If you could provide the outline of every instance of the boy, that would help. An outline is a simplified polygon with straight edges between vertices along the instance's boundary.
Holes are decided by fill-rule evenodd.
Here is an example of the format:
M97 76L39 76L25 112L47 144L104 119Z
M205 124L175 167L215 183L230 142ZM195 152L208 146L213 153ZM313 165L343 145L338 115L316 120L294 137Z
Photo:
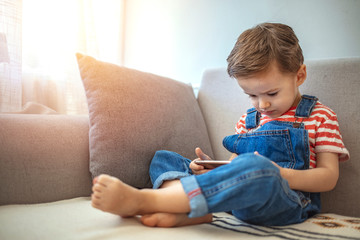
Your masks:
M92 199L93 207L125 217L140 215L142 223L149 226L169 227L209 222L213 219L211 213L231 210L234 216L249 223L261 225L284 225L302 222L320 211L320 199L319 192L329 191L335 187L339 175L338 162L349 158L349 154L342 141L336 116L332 110L318 102L314 96L301 95L298 88L306 79L306 67L303 63L303 55L296 36L291 28L283 24L263 23L241 34L228 58L228 74L237 80L239 85L250 98L254 107L241 117L236 126L236 134L225 138L223 144L232 154L231 163L211 170L207 169L175 153L166 151L157 151L150 166L150 175L155 189L145 189L139 190L125 184L118 179L107 175L101 175L94 180ZM198 147L196 153L200 160L209 159Z

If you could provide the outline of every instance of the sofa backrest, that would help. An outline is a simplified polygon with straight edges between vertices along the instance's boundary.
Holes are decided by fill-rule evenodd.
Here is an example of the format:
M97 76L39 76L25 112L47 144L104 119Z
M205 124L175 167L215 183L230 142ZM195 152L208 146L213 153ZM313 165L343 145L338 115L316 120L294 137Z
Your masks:
M356 122L360 120L360 109L358 104L360 100L360 95L358 92L360 89L360 58L348 58L344 59L338 59L316 60L306 61L308 75L306 81L301 87L301 93L317 96L323 104L327 105L337 113L343 138L345 145L350 152L351 160L340 164L340 178L336 187L333 191L322 194L323 212L329 212L360 217L360 183L359 179L360 173L360 150L358 146L360 145L360 125ZM240 117L251 105L248 97L240 88L235 79L231 79L227 74L225 68L218 68L205 71L199 91L198 96L198 101L205 119L213 150L215 159L228 159L230 154L222 145L222 140L226 135L235 134L235 125Z
M0 205L9 204L17 204L40 203L60 200L77 197L89 196L91 193L91 178L89 170L89 122L87 116L54 115L32 114L0 114Z

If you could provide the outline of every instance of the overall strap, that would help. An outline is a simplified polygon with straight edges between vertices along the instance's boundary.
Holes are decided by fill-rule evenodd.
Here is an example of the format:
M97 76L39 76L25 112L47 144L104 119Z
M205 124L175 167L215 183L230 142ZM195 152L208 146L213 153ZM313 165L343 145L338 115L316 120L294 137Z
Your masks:
M255 108L252 108L247 110L247 115L245 121L245 126L247 129L251 129L255 128L259 125L260 121L261 113L256 110Z
M319 99L314 96L306 95L303 95L296 109L295 116L296 117L309 117L318 100Z
M295 116L296 118L301 117L306 118L304 117L309 117L318 100L319 99L314 96L306 95L303 95L296 109ZM259 112L254 108L251 108L247 110L247 116L245 120L245 127L248 129L252 129L258 127L258 126L260 122L261 113Z

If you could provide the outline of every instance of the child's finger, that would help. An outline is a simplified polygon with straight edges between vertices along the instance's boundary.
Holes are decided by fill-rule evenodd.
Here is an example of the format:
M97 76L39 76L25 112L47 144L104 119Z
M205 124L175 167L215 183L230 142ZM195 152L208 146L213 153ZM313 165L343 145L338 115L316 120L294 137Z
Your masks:
M204 166L196 164L193 160L190 164L190 168L193 170L197 171L205 169L204 168Z
M197 171L193 174L197 175L200 175L208 172L212 170L213 169L202 169L204 170Z
M198 146L195 150L196 155L202 160L211 160L211 159L208 155L204 154L202 150L201 150Z

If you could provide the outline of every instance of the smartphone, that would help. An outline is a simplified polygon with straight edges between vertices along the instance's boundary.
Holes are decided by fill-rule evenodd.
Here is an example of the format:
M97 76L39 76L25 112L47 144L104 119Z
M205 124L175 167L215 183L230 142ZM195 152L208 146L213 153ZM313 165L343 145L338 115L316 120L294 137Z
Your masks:
M227 164L231 162L232 161L226 160L195 160L194 163L196 163L196 164L204 166L207 169L211 169Z

